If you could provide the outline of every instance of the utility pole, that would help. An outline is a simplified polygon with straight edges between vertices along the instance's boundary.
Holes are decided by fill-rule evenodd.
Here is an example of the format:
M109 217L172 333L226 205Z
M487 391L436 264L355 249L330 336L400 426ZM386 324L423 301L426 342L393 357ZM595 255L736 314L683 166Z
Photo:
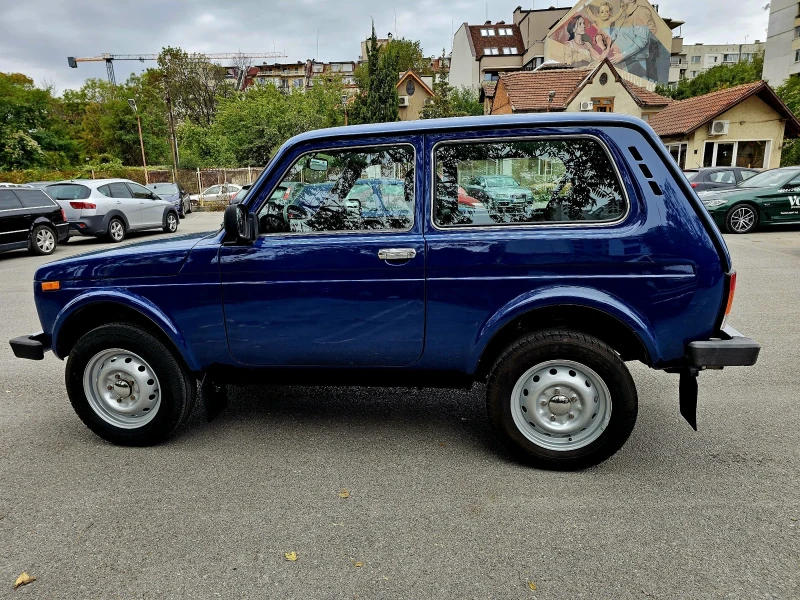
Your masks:
M142 132L140 114L139 116L137 105L135 99L128 99L129 104L136 114L138 127L138 131L143 164L145 179L145 185L149 184L149 179L145 156L145 151L144 149Z
M170 132L170 136L173 164L173 168L177 171L178 165L177 142L175 133L174 120L171 99L167 77L165 74L164 79L166 95L166 102L168 110L168 121Z

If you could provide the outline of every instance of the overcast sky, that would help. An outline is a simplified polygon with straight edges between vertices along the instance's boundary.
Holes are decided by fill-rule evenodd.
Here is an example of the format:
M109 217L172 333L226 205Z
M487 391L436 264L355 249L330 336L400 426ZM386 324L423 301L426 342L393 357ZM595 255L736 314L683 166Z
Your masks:
M450 52L451 33L465 21L478 25L489 19L511 21L513 10L522 0L467 1L463 0L406 0L396 3L368 0L149 0L0 0L0 72L23 72L39 83L52 82L59 92L68 87L79 87L86 77L106 77L104 63L81 64L78 69L69 69L66 56L94 56L106 52L117 54L157 53L168 44L203 53L284 51L287 63L315 58L325 61L358 59L360 43L370 32L370 16L374 19L379 38L391 31L402 37L420 40L427 55L439 55L444 47ZM768 12L763 9L768 0L661 0L659 13L686 23L681 30L686 43L743 43L766 38ZM115 68L118 81L155 63L117 62ZM535 8L573 5L572 0L535 0ZM530 0L522 3L523 8L531 8ZM319 55L316 49L319 29Z

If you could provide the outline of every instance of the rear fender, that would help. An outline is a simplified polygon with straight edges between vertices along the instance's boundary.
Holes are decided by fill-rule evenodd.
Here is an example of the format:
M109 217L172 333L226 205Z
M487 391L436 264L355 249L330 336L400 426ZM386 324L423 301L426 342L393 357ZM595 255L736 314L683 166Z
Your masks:
M191 371L200 371L198 363L188 346L184 337L169 317L153 303L147 299L131 292L114 289L107 290L93 290L77 296L64 306L55 319L52 331L51 343L54 354L59 358L66 358L58 355L59 341L59 336L65 325L76 312L92 304L117 304L133 310L148 319L168 337Z
M535 309L565 306L575 306L599 310L618 320L629 328L639 339L646 350L651 363L657 362L660 355L656 342L656 337L647 320L639 313L612 295L595 289L572 286L554 286L523 294L514 299L498 310L479 330L469 361L471 372L475 370L483 352L493 336L507 324L518 317Z

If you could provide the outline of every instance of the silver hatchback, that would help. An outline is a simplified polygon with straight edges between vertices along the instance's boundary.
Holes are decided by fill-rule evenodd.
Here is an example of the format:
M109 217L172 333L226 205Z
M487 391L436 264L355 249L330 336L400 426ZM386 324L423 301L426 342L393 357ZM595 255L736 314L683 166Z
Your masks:
M63 208L70 226L71 235L79 234L86 236L105 237L113 242L121 242L130 231L161 228L166 232L173 232L177 230L179 222L178 212L170 201L163 200L150 190L132 181L124 179L105 179L63 181L47 186L46 191Z

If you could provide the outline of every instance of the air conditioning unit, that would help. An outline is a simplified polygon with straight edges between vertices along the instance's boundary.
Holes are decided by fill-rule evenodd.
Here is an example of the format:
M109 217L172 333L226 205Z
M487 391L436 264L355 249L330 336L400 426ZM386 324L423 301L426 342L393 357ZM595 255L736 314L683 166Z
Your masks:
M719 120L717 121L713 121L709 127L709 135L714 136L727 135L729 132L729 128L730 122L726 120L725 121Z
M580 103L580 111L588 112L589 111L593 111L594 107L594 105L593 101L584 101Z
M399 106L404 107L410 106L409 105L409 97L407 96L399 96Z

